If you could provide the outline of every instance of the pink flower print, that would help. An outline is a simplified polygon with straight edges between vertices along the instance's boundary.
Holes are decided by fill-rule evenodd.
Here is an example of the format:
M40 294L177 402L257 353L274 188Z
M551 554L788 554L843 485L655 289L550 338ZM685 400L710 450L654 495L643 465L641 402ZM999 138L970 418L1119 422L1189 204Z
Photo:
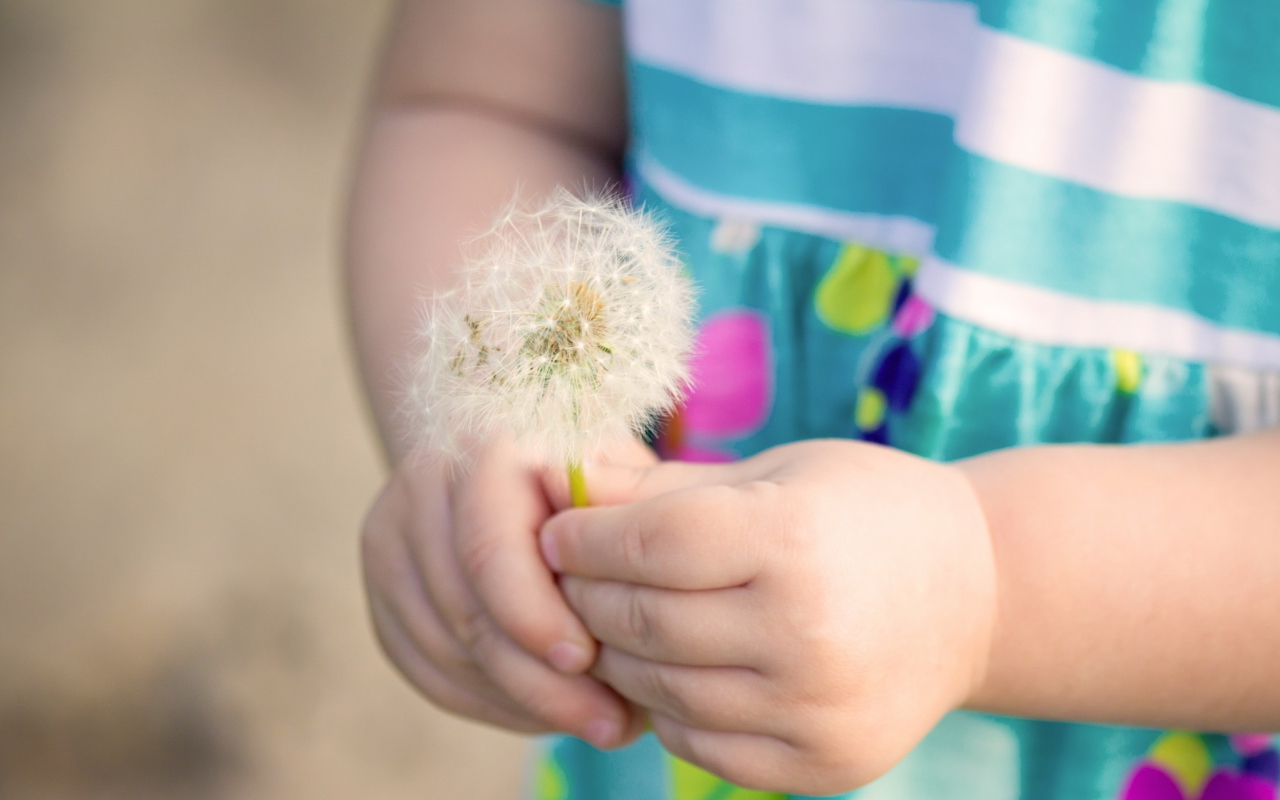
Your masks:
M772 398L772 369L768 325L761 313L742 309L722 312L711 317L702 325L695 344L695 354L692 364L693 390L685 405L685 429L692 436L700 435L722 438L740 437L756 431L765 421Z
M1188 800L1177 780L1162 768L1154 764L1144 763L1137 768L1132 775L1126 788L1121 796L1121 800Z
M734 456L723 446L727 441L747 436L759 430L768 417L773 397L773 363L767 319L759 312L747 309L732 309L709 316L700 328L691 365L692 387L690 395L668 423L660 442L660 450L667 456L689 461L714 462L733 460Z
M1250 774L1223 769L1210 776L1202 791L1191 794L1184 793L1183 788L1171 774L1157 764L1143 763L1133 774L1122 796L1122 800L1277 800L1276 785L1264 779Z
M907 339L912 338L930 326L934 319L935 313L933 308L925 300L914 294L909 294L904 300L894 317L892 323L893 330L900 338Z
M1211 777L1199 799L1200 800L1277 800L1276 785L1265 780L1249 774L1220 771Z
M1238 735L1231 738L1233 748L1243 757L1238 766L1214 767L1210 753L1201 735L1173 731L1161 737L1133 772L1119 800L1277 800L1277 784L1280 780L1280 758L1269 737Z

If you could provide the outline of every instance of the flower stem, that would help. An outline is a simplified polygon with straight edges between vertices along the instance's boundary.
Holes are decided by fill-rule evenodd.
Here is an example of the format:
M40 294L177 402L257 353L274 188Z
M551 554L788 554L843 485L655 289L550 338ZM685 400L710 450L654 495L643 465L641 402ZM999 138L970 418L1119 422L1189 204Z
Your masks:
M573 460L568 463L568 474L572 505L576 507L585 507L589 505L587 494L586 484L581 461Z

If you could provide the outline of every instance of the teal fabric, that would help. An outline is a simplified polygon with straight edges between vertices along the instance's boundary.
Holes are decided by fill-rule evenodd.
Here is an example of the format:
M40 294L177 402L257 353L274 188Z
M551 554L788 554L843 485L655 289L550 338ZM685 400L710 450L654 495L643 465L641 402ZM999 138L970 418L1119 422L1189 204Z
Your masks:
M645 64L632 66L637 149L695 185L721 194L769 202L805 203L842 211L908 216L938 227L934 251L949 262L977 271L1095 299L1146 303L1184 310L1227 326L1280 334L1280 232L1179 202L1121 197L961 151L952 141L953 121L937 114L899 109L822 105L751 95L710 86Z
M1154 356L1143 356L1141 382L1134 392L1121 391L1114 351L1028 343L940 314L927 329L907 341L922 365L921 378L907 412L889 417L892 444L921 456L947 461L1007 447L1040 443L1168 441L1197 439L1212 435L1205 365ZM727 443L735 456L745 457L775 445L807 438L858 437L854 405L877 357L899 340L885 324L863 335L851 335L828 327L814 310L814 291L837 257L842 242L766 227L753 247L743 252L718 252L712 245L716 223L673 207L655 192L642 188L640 203L669 222L698 287L701 319L739 308L759 310L769 321L775 374L771 412L759 430Z
M637 148L694 184L719 193L768 201L807 203L845 211L908 215L931 224L937 221L940 199L939 189L952 150L953 121L945 116L915 110L818 104L773 97L762 97L711 86L671 72L641 64L631 65L634 125Z
M734 449L741 454L754 453L779 443L826 436L856 437L851 406L858 386L856 373L860 356L866 352L868 341L853 341L823 325L805 300L837 254L841 243L774 228L763 229L759 243L744 254L717 252L712 246L712 222L672 207L655 194L646 191L641 201L670 222L697 281L702 318L739 307L764 311L770 321L775 358L774 393L770 417L762 428L734 443Z
M800 203L841 211L908 216L936 227L935 253L964 268L1089 298L1151 304L1187 311L1226 326L1280 335L1280 231L1179 202L1119 196L965 152L952 142L953 121L937 114L899 109L833 106L754 96L710 86L658 69L636 64L632 69L637 150L705 190L758 201Z
M1144 357L1142 382L1135 393L1121 392L1114 356L1108 351L1029 344L946 317L939 317L927 334L913 343L923 362L923 378L909 410L902 417L889 419L889 441L902 449L937 460L955 460L998 449L1031 444L1081 442L1112 443L1189 440L1209 435L1212 430L1207 407L1208 388L1203 366L1163 357Z
M1280 334L1280 232L1176 202L1120 197L970 154L959 153L952 159L934 251L943 258L970 269L1087 298L1146 303L1188 311L1228 326Z
M890 420L894 444L926 457L949 460L1020 444L1079 441L1120 442L1200 438L1210 433L1204 365L1151 356L1144 360L1144 379L1137 395L1118 394L1115 363L1111 351L1029 344L943 316L910 344L923 362L923 379L907 416ZM763 428L731 443L735 456L750 455L777 444L804 439L828 437L857 438L854 407L875 355L886 348L885 331L854 337L828 327L814 311L812 299L815 287L834 262L842 243L776 228L762 228L758 243L745 253L717 252L712 246L714 222L675 208L651 191L644 191L641 202L670 222L698 285L702 318L736 308L758 309L770 320L775 358L772 409Z
M1131 0L1104 4L1093 0L981 0L977 4L981 19L986 25L1130 72L1160 80L1202 83L1259 103L1280 107L1280 4L1267 0Z

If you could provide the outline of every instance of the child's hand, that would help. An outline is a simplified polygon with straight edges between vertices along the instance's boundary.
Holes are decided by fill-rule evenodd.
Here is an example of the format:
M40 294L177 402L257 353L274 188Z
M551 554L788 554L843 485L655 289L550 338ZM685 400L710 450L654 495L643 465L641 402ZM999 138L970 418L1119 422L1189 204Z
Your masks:
M570 604L603 646L592 673L651 714L653 728L670 751L739 785L770 790L824 794L852 789L879 776L905 755L945 713L965 703L983 678L996 610L996 571L982 511L968 482L957 470L887 449L853 442L817 441L779 447L734 465L665 464L639 469L599 466L586 472L592 501L605 507L567 510L545 523L540 537L545 559L559 571ZM549 491L563 509L564 486L551 484Z
M596 657L596 644L569 608L537 551L536 532L551 512L537 473L524 465L510 447L494 446L482 453L469 471L451 478L441 466L412 458L402 461L371 511L363 532L363 561L372 617L381 644L392 661L428 698L447 710L519 731L534 732L553 730L569 732L607 748L638 734L639 719L622 699L594 678L582 674Z

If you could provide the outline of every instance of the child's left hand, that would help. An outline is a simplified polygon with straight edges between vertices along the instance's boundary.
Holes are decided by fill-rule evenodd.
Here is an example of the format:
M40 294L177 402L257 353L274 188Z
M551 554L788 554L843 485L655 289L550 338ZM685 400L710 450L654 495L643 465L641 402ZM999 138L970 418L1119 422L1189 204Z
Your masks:
M646 469L587 467L587 485L594 508L565 510L546 523L540 536L545 559L559 573L570 604L604 646L592 673L631 701L649 710L654 731L672 753L744 787L821 795L848 790L877 778L908 753L945 713L964 704L983 680L996 617L996 567L983 513L968 482L958 470L877 446L845 441L812 441L776 448L731 465L658 464ZM565 486L548 487L561 509L568 505Z

